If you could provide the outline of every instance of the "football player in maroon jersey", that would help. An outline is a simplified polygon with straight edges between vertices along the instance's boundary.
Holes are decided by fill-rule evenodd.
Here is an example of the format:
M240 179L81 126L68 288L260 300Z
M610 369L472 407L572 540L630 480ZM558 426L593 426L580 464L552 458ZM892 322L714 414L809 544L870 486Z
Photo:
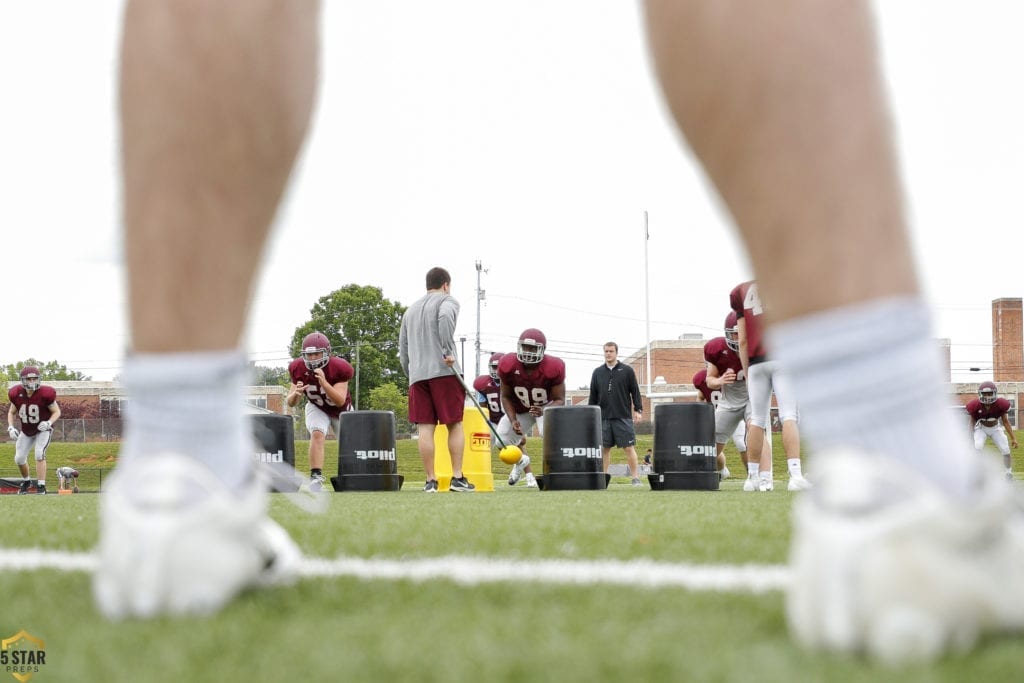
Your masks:
M23 478L18 491L19 495L28 493L31 483L27 461L29 452L34 452L36 475L36 493L46 494L46 476L47 472L46 451L51 441L53 424L59 419L61 411L57 401L57 393L53 387L40 384L40 370L34 366L25 366L19 371L20 384L9 389L8 434L15 442L15 461ZM15 425L16 421L20 426L20 430Z
M725 336L711 339L704 345L705 368L693 375L692 382L704 400L715 406L716 436L716 445L718 449L718 463L723 479L728 478L729 472L725 462L724 451L725 443L731 438L739 452L743 466L747 467L748 458L746 438L750 407L746 389L745 375L738 359L738 334L735 314L731 312L727 315L725 326ZM768 490L774 488L771 471L772 453L772 440L765 437L763 448L769 467L766 479ZM729 394L728 405L722 405L721 400L724 394ZM744 404L741 410L734 407L739 403Z
M473 388L477 393L477 399L480 406L488 411L488 416L491 423L497 427L503 414L500 397L500 378L498 374L499 363L504 354L500 352L493 352L490 357L488 363L488 374L477 377L473 383Z
M725 463L724 446L730 438L734 441L745 467L747 462L746 445L746 424L749 413L746 376L737 353L738 346L734 347L735 340L731 341L724 336L712 338L703 347L705 365L703 381L712 398L711 402L715 409L715 424L718 465L723 480L730 475ZM736 328L735 316L731 311L725 325L727 335Z
M774 391L782 425L782 439L789 475L788 490L797 491L810 488L810 483L802 474L797 406L784 369L779 362L767 356L763 338L763 306L756 282L748 281L736 286L729 294L730 305L736 317L738 355L743 370L746 374L750 406L750 414L747 437L748 453L762 453L759 459L747 458L748 477L744 484L744 491L768 491L773 489L771 474L772 462L764 458L764 445L769 424L771 396Z
M306 398L305 415L305 424L310 436L309 454L310 470L310 491L319 492L323 490L325 479L323 473L326 437L332 426L336 437L339 432L340 412L352 410L352 400L348 390L348 383L354 375L354 368L344 359L331 355L331 345L325 334L318 332L312 332L304 337L301 344L301 356L291 361L288 367L291 384L285 401L289 407L294 407L302 398Z
M1013 480L1011 448L1016 449L1018 445L1009 417L1011 406L1010 400L999 397L996 384L991 381L985 381L979 385L977 398L971 400L966 405L976 451L981 451L987 439L991 438L994 444L1002 455L1006 479Z
M562 360L546 352L546 336L539 329L529 328L520 335L517 344L517 352L505 354L499 363L498 373L501 381L501 402L504 412L497 430L503 442L509 444L518 444L525 449L527 435L532 434L534 427L543 435L543 413L547 407L564 405L565 393L565 365ZM509 485L515 485L525 473L527 487L537 486L529 458L524 449L522 457L512 470L509 477Z

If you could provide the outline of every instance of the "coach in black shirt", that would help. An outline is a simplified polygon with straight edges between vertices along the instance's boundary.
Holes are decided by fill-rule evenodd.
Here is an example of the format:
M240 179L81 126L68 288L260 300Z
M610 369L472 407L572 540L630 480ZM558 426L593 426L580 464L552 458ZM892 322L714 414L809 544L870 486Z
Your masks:
M617 361L618 347L616 342L608 342L603 346L605 363L593 370L588 404L600 406L602 421L602 447L604 471L608 471L612 446L625 449L633 486L640 486L637 454L635 448L636 437L633 423L640 420L642 415L642 400L636 376L632 368Z

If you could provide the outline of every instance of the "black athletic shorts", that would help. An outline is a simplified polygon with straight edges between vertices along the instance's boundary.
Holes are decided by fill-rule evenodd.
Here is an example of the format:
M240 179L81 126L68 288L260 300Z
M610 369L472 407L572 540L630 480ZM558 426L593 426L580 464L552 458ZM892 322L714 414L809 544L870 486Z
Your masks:
M606 448L616 447L623 448L635 445L636 441L635 433L633 423L631 419L623 418L602 420L602 445Z

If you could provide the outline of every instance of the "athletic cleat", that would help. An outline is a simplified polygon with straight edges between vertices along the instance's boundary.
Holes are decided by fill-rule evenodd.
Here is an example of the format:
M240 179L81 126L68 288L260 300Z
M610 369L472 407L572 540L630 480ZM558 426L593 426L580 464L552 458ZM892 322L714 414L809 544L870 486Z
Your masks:
M1014 476L1012 471L1008 470L1005 473L1005 477L1008 481L1012 481L1014 480Z
M720 476L720 480L724 480L730 478L731 473L727 467L723 467L719 472Z
M816 455L815 487L795 501L790 585L786 601L788 625L795 639L804 647L848 653L865 653L892 666L933 660L947 652L961 653L971 648L982 634L1024 630L1024 534L1024 507L1016 488L1006 486L999 468L980 463L976 492L968 502L951 498L919 473L896 462L845 450Z
M537 488L538 486L535 476L531 473L526 473L526 488Z
M433 493L438 493L438 482L435 480L429 480L425 482L423 489L424 492Z
M18 495L26 495L30 487L31 483L29 479L24 479L19 486Z
M747 479L744 481L743 490L745 492L755 492L759 491L759 481L757 477L748 475Z
M110 619L212 614L245 589L288 583L296 579L301 552L285 531L267 516L267 483L255 474L240 493L229 491L220 480L198 460L172 453L136 457L117 466L100 497L100 537L97 569L93 578L93 594L100 612Z
M811 482L801 475L802 476L791 476L786 487L788 491L804 491L812 488Z
M475 490L475 486L467 480L465 476L458 478L451 478L450 491L455 492L471 492Z
M774 490L774 482L773 478L760 478L758 484L758 490L761 492L769 492Z
M634 477L631 481L631 485L634 487L641 487L642 483L639 477Z
M39 495L46 495L47 491L45 483L37 483L36 488L36 493Z
M516 485L522 476L526 467L530 464L530 459L527 454L523 453L518 463L513 466L508 479L508 484L512 486Z
M322 474L312 474L310 478L309 489L311 492L318 493L323 491L326 480L325 476Z

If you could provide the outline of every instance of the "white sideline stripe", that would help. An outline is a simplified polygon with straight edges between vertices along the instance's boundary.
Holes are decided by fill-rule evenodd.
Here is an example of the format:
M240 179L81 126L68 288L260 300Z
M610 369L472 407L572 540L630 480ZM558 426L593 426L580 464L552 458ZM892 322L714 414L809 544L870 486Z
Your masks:
M647 560L512 560L508 559L448 556L449 557L400 560L352 558L304 558L299 569L300 575L307 578L329 578L352 577L367 580L399 580L422 581L445 579L464 585L474 585L515 580L568 585L615 585L649 588L677 587L697 591L746 592L759 593L784 589L789 581L789 569L781 565L703 565L670 563ZM0 571L28 571L42 569L95 572L99 560L94 553L78 553L37 549L0 548Z
M600 584L650 588L677 587L700 591L731 591L759 593L784 589L790 580L788 567L777 565L702 565L666 563L647 560L514 560L494 558L443 557L409 560L394 560L347 558L331 560L307 558L300 572L306 577L327 577L350 576L366 579L385 579L423 581L438 579L448 579L460 584L471 585L517 580L555 584L596 585Z

